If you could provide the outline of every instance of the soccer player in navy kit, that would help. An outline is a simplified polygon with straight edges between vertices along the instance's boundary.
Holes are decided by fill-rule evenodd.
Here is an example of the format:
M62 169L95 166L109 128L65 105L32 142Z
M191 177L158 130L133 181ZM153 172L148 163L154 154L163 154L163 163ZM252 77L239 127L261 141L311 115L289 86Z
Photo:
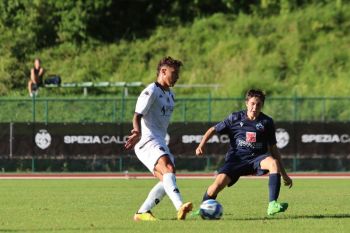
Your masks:
M210 199L216 199L219 192L227 186L229 187L236 183L240 176L249 175L261 175L269 173L269 203L267 213L270 216L280 212L284 212L288 207L288 203L278 203L277 200L279 194L281 183L281 175L286 186L292 187L292 180L287 174L282 163L280 154L276 145L275 128L273 119L261 112L266 97L262 91L252 89L247 92L246 97L246 104L247 110L238 111L231 114L223 121L208 129L196 150L196 156L203 156L206 142L216 133L223 134L228 134L230 141L230 146L226 156L224 165L219 169L218 174L213 184L209 186L203 198L203 201Z

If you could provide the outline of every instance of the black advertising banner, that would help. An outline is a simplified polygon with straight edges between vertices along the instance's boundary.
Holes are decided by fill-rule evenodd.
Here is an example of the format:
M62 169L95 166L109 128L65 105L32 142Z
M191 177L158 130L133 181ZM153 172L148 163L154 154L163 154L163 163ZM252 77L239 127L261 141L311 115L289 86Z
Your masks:
M4 123L0 125L0 156L21 158L26 157L48 158L61 157L79 157L79 158L100 156L111 157L134 155L133 150L124 150L124 144L129 134L132 127L132 123L124 124L118 124L106 123L102 124L94 123L85 124L73 123L69 124L53 123L48 124L14 123ZM350 154L350 123L330 123L314 122L310 123L302 122L276 122L276 130L277 146L280 150L283 157L293 157L297 155L299 157L340 157L347 158ZM166 139L173 154L177 156L194 156L196 148L207 129L216 123L172 123L169 127L168 133ZM227 135L214 135L206 145L206 155L222 155L226 153L229 145L229 139Z
M322 158L341 157L345 158L350 156L350 123L340 122L332 122L328 123L322 122L292 122L288 123L284 122L278 122L276 125L276 137L278 142L277 145L284 156L293 156L297 155L300 159L301 157L310 158Z
M313 157L328 157L337 156L346 157L350 155L350 123L314 123L295 123L296 128L298 129L295 134L295 136L298 140L298 146L297 150L302 156Z
M190 123L186 124L182 123L175 123L169 126L169 133L170 141L169 146L172 151L175 155L194 155L196 148L200 142L205 132L211 127L215 125L215 123ZM281 122L276 124L276 132L277 146L280 150L283 156L295 156L297 149L297 143L296 137L293 136L296 134L295 124L288 122ZM226 154L229 146L229 139L228 135L215 135L207 142L205 154L210 155L221 155ZM303 128L302 124L300 128Z
M0 156L9 156L11 153L12 152L10 147L11 129L10 130L11 124L0 124Z
M64 157L109 156L116 156L130 154L130 151L125 151L123 146L131 128L131 124L65 124L54 123L50 124L14 124L13 129L14 135L12 143L13 143L13 156L27 156L32 155L35 157Z
M295 123L289 122L276 122L275 125L277 143L277 147L278 147L282 155L282 156L287 157L295 156L297 152L298 148L298 139L295 137L297 130L296 126L295 128Z
M174 123L169 126L168 135L170 139L169 147L174 155L195 155L195 150L202 138L203 134L214 124L206 123ZM225 154L228 149L229 143L229 139L227 135L215 135L207 142L206 149L206 154L210 155L219 154Z

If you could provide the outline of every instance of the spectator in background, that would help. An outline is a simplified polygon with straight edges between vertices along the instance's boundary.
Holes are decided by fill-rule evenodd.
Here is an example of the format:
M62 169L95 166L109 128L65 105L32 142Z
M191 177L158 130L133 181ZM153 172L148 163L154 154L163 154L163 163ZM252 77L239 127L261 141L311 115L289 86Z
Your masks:
M37 95L38 90L39 86L41 86L43 82L44 69L41 66L41 62L39 58L36 58L34 61L34 67L31 69L30 78L28 82L28 88L29 94L32 98L33 94L36 95Z

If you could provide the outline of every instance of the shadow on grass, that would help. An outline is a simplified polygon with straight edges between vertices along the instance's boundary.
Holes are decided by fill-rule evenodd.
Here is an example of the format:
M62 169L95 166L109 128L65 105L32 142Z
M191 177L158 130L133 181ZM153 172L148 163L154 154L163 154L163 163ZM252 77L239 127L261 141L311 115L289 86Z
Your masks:
M350 218L350 214L332 214L304 215L291 215L287 216L279 215L268 217L269 216L263 217L257 217L237 218L230 218L229 216L233 214L225 214L226 217L225 220L234 220L247 221L266 220L276 220L287 219L285 220L292 219L335 219Z
M337 214L311 215L291 215L285 216L281 215L277 215L269 217L268 216L262 217L256 217L236 218L232 217L233 214L224 214L224 217L223 217L225 221L232 221L230 220L239 221L246 221L269 220L273 221L274 220L279 220L300 219L335 219L350 218L350 214ZM202 220L200 216L191 217L191 216L187 218L186 217L186 221L191 221ZM177 221L177 219L175 218L161 218L158 220L169 221Z
M233 214L224 214L224 218L223 216L224 221L260 221L258 220L265 221L283 220L298 219L333 219L331 218L337 219L346 218L350 218L350 214L324 214L304 215L291 215L285 216L281 215L277 215L269 217L268 216L264 217L256 217L236 218L232 217ZM194 221L201 220L203 219L199 216L194 217L188 216L190 217L186 218L186 222L189 221ZM161 218L158 220L163 221L179 221L175 218ZM216 221L218 220L214 220L212 221Z
M227 221L256 221L261 220L265 221L276 220L302 219L335 219L350 218L350 214L339 214L309 215L302 215L288 216L268 217L236 218L230 218L229 216L234 214L225 214L224 220ZM104 228L99 227L97 228L64 228L60 229L54 228L29 229L1 229L0 227L0 232L52 232L78 231L80 232L96 230L100 231L102 230L115 231L122 230L124 229L116 228ZM191 217L186 220L202 220L200 217L196 218L191 218ZM179 221L175 218L170 218L172 219L161 219L167 221L168 220Z
M0 232L30 232L28 233L35 232L63 232L67 231L71 232L73 231L82 232L101 231L116 232L121 231L122 233L126 229L117 228L119 227L114 228L96 227L91 228L85 227L87 228L47 228L29 229L1 229L0 227Z

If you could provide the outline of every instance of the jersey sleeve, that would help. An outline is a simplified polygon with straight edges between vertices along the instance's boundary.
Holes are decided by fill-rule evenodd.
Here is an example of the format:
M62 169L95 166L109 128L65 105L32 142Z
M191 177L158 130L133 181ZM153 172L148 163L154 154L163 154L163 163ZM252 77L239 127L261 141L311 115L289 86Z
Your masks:
M136 106L135 109L135 113L137 113L143 115L147 114L147 113L155 99L155 95L154 91L148 88L147 88L143 90L137 100Z
M228 134L230 127L230 126L232 123L231 115L226 118L226 119L221 122L220 122L214 126L216 132L220 134Z
M267 139L268 143L270 146L278 144L277 143L275 129L274 121L272 119L269 121L268 128Z

